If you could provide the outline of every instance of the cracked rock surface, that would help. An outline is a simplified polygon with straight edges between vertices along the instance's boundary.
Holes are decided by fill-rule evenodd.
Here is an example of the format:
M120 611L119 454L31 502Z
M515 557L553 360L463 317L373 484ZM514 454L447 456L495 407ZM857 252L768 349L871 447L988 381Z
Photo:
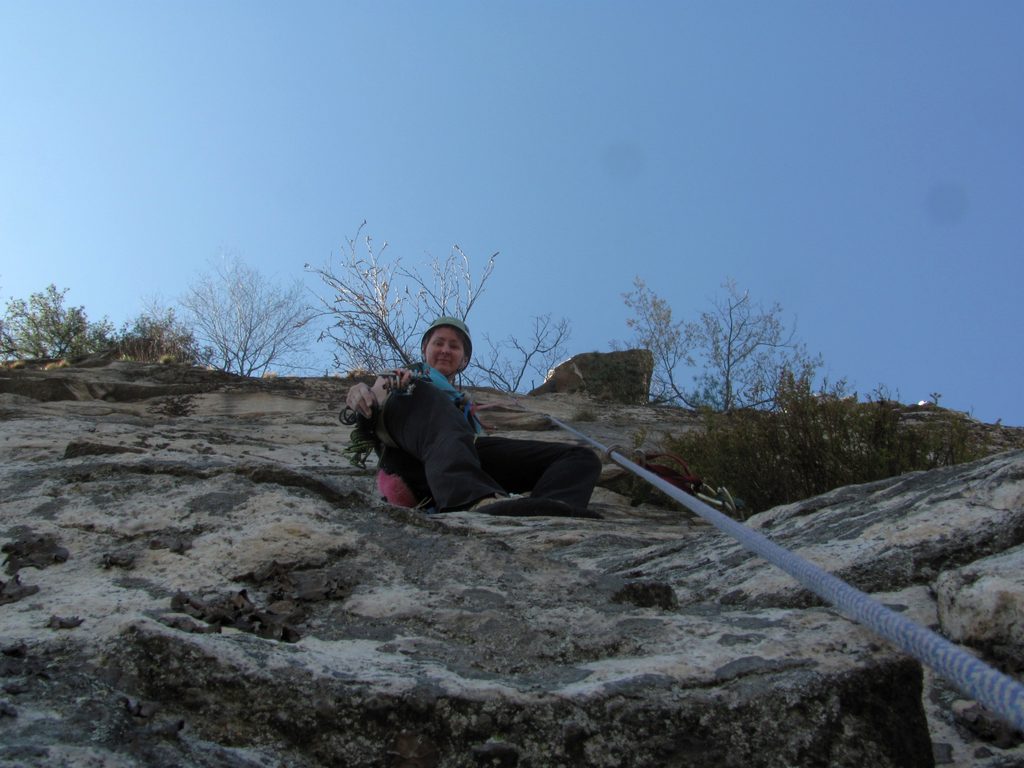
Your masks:
M827 607L784 574L681 510L640 504L600 487L592 503L603 519L498 518L472 512L430 516L385 505L375 498L372 471L349 467L342 454L349 433L336 419L349 382L338 379L246 380L194 369L114 363L104 367L0 373L0 536L5 562L0 581L0 766L797 766L1021 765L1020 738L886 642ZM1024 531L1024 454L1018 451L949 469L845 489L754 516L749 525L1014 673L1020 671L1020 555ZM581 396L552 394L514 400L481 390L482 415L498 433L566 441L540 414L567 419L607 444L631 445L633 433L683 430L694 423L684 412L590 402Z

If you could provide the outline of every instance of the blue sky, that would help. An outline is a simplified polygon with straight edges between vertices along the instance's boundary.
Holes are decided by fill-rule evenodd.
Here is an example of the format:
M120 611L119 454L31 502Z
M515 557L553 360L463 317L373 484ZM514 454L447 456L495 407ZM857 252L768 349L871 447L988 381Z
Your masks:
M695 319L730 277L767 305L777 300L832 379L846 377L862 394L882 383L907 402L941 391L943 404L991 421L1024 426L1019 297L1024 271L1024 7L1020 2L236 2L0 2L0 298L25 297L52 282L70 289L67 301L121 324L157 294L170 303L217 257L228 252L281 281L304 278L303 263L325 264L366 219L368 232L411 265L446 256L455 242L479 264L500 251L492 286L470 319L475 333L527 335L532 315L566 316L574 324L570 352L601 350L629 335L622 295L638 275L672 304L678 317Z

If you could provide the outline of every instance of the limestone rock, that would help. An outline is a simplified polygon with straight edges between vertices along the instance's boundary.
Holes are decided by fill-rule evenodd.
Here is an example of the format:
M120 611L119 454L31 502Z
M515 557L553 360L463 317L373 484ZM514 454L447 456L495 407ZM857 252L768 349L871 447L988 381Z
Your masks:
M1010 549L1024 538L1024 451L996 455L965 465L915 473L864 485L844 487L808 500L783 506L753 516L746 522L776 542L867 592L887 592L934 582L943 572ZM602 569L644 578L672 578L681 602L715 600L724 604L790 608L815 604L818 599L781 571L750 555L728 537L712 542L687 539L645 552L642 560L631 554L600 559ZM709 556L721 569L710 580L707 569Z
M585 393L597 400L629 404L640 404L648 402L653 368L653 354L648 350L632 349L622 351L581 353L557 366L541 386L532 391L531 395L550 393Z
M1024 669L1024 547L1018 546L996 555L978 560L963 567L944 572L936 582L939 618L943 631L950 639L983 650L1006 668L1019 675Z
M476 512L433 516L385 506L374 497L372 472L347 466L342 452L349 432L336 421L348 382L334 379L254 380L120 363L0 379L0 544L18 568L0 584L12 597L0 607L0 765L353 766L929 766L938 754L947 765L1005 765L1022 754L1004 734L984 745L961 724L984 720L915 662L807 595L788 578L706 525L667 508L638 505L600 487L592 501L602 520L491 517ZM761 514L750 522L775 539L929 624L938 622L931 588L989 558L1010 557L1022 539L1024 453L1015 452L960 467L847 489ZM651 433L687 428L689 416L677 410L606 405L579 395L547 394L520 401L479 393L500 433L566 441L541 414L573 422L606 443L628 443L640 424Z

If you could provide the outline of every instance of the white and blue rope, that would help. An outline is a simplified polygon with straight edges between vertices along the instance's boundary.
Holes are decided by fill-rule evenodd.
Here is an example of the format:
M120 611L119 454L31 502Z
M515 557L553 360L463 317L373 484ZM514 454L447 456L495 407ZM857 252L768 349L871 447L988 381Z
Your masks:
M575 435L608 455L612 460L650 483L720 530L736 539L747 549L762 557L792 576L805 587L931 668L966 694L1020 730L1024 731L1024 685L1000 672L934 632L889 609L870 596L817 566L776 544L752 529L730 518L628 459L616 450L607 448L591 438L553 417L549 417L554 424Z

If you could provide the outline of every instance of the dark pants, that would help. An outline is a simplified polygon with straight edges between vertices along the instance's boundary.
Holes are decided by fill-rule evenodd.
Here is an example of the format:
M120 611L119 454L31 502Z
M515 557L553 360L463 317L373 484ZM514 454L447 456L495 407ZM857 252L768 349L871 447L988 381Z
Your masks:
M400 448L386 448L381 459L382 468L401 476L415 493L432 496L436 507L442 511L463 508L484 497L496 494L529 492L531 496L564 501L577 510L585 510L600 473L601 462L593 451L582 447L549 442L476 435L463 415L443 392L425 382L416 384L411 394L389 396L383 415L385 429Z

